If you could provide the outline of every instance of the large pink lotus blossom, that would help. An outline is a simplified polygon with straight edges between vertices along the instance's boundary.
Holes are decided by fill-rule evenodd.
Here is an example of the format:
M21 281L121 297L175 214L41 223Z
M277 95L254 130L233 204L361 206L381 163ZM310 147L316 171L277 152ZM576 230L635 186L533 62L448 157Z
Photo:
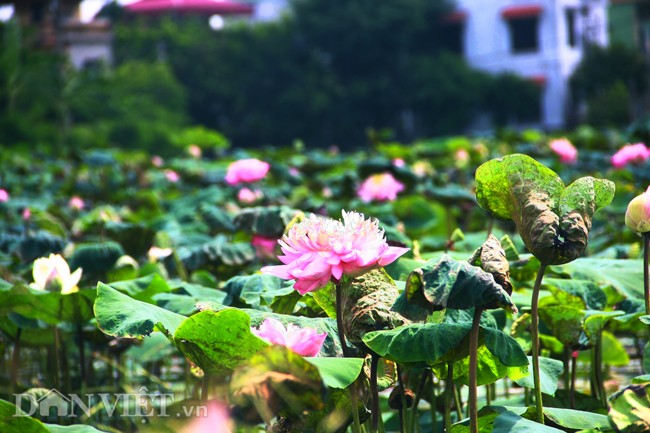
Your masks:
M577 161L578 151L574 146L568 139L564 138L560 138L551 141L549 145L551 149L555 154L559 156L561 162L567 164L572 164Z
M226 405L215 401L211 401L205 407L206 411L199 416L197 410L197 416L187 425L181 429L179 433L231 433L234 429L234 424L230 418Z
M231 163L228 168L225 179L228 184L233 185L241 183L250 183L258 181L264 178L270 169L270 165L266 162L255 159L243 159Z
M330 280L339 281L344 274L353 277L361 275L372 269L390 264L409 250L408 248L390 247L384 237L384 231L380 229L378 221L374 219L365 219L362 213L342 211L343 221L319 217L312 214L306 219L292 227L279 243L284 254L278 257L284 265L262 267L261 271L284 279L296 280L294 287L301 294L320 289L327 285Z
M316 329L308 328L301 328L289 323L286 329L280 321L268 317L260 326L259 329L253 328L250 330L257 336L275 345L282 345L302 356L309 357L314 357L319 353L327 336L327 332L319 333Z
M4 189L0 189L0 203L8 202L10 197L8 192Z
M404 185L394 178L392 174L387 172L388 173L376 174L371 176L366 179L358 189L358 195L361 200L365 202L369 202L374 200L379 201L388 201L395 200L398 193L404 190Z
M630 163L644 163L650 156L650 150L644 143L638 143L636 144L629 144L624 146L615 153L611 158L611 162L614 167L619 169Z

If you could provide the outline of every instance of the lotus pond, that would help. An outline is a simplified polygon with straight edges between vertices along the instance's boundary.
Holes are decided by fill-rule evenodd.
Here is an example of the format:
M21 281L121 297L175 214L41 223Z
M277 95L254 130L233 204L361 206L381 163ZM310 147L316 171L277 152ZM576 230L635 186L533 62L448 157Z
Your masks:
M56 157L37 151L0 153L0 382L0 431L4 433L181 432L539 432L650 431L650 312L647 271L650 236L650 150L643 144L625 147L622 141L594 150L538 135L510 140L456 138L412 143L376 143L365 151L307 150L299 143L287 148L224 151L190 146L183 154L159 156L124 150L87 151Z

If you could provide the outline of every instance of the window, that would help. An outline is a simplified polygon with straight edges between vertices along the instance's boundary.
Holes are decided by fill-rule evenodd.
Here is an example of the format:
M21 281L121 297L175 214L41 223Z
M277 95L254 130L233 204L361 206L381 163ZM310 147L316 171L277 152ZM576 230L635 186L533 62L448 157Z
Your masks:
M568 8L565 10L566 26L567 38L567 42L568 46L573 47L577 47L576 26L576 22L577 10L574 8Z
M508 20L509 30L510 30L511 50L514 53L536 52L539 51L539 45L538 28L539 20L537 16L531 16L529 17L513 18Z

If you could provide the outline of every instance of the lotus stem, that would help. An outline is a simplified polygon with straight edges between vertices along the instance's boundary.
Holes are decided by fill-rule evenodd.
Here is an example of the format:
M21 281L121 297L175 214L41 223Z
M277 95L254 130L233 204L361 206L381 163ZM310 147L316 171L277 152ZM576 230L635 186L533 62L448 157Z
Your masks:
M572 353L571 362L571 373L570 396L570 408L575 410L575 387L576 383L577 363L577 355L574 357Z
M427 373L430 378L431 384L431 390L429 400L430 406L430 410L432 421L432 433L438 433L437 415L436 400L437 402L436 389L437 387L434 381L433 372L429 369L427 369Z
M77 323L77 341L79 353L80 370L81 388L82 391L85 391L86 379L86 366L85 357L83 327L82 323Z
M596 344L594 348L595 360L595 366L594 364L595 372L596 384L601 403L605 409L608 407L606 394L604 386L603 372L602 365L602 330L598 332Z
M644 264L644 287L645 309L645 314L650 316L650 232L646 232L641 236L643 236Z
M16 334L15 341L13 349L11 367L11 394L13 394L17 391L18 375L18 369L20 360L21 340L22 328L18 328Z
M447 375L445 385L444 415L445 431L446 433L450 433L452 424L451 419L451 406L454 392L453 388L453 362L449 362L447 368Z
M454 399L456 411L458 419L458 420L462 420L464 418L463 409L462 400L460 388L463 385L456 386L455 383L453 388L454 390Z
M61 371L60 364L60 348L61 346L59 328L55 325L53 329L54 335L54 347L55 367L54 365L55 370L53 375L54 389L60 390L59 372Z
M372 415L371 424L371 433L375 433L378 432L379 420L380 415L379 406L379 399L377 379L377 373L379 360L379 356L374 353L371 356L371 370L370 381L372 405L371 410Z
M536 421L544 425L544 419L542 395L540 379L539 356L539 348L540 344L539 339L539 322L538 309L539 293L544 274L546 269L546 265L541 264L537 274L536 280L534 285L531 303L531 316L532 322L531 326L532 348L532 354L533 374L535 395L536 411Z
M336 292L336 312L337 330L344 358L350 357L349 351L347 347L343 325L342 292L342 285L340 281L335 282Z
M479 338L480 322L482 311L480 307L475 307L472 326L470 333L469 350L469 407L470 429L470 433L478 433L478 418L477 395L477 380L478 358L478 342Z
M210 376L206 373L204 373L201 390L201 401L203 402L207 402L209 398L210 378Z
M418 412L418 408L421 397L423 392L430 375L430 370L426 369L421 376L415 396L413 404L413 415L411 419L411 431L420 430L420 426ZM435 418L433 418L433 422L435 423Z

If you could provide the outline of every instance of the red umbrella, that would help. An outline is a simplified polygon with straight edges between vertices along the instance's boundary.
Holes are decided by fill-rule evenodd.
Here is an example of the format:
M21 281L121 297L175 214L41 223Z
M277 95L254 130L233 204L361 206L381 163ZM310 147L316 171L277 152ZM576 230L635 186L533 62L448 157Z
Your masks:
M171 11L208 14L231 15L239 14L248 15L253 14L253 6L230 0L142 0L125 5L124 7L128 12L148 14L162 13Z

